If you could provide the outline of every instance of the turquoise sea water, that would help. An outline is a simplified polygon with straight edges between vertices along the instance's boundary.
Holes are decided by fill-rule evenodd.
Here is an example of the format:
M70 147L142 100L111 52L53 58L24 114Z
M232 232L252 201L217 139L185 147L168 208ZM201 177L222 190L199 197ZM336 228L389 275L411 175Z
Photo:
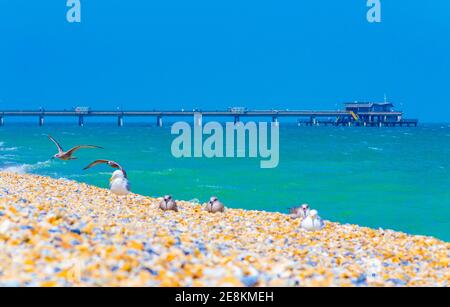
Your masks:
M352 223L376 228L381 227L417 234L431 235L450 242L450 124L433 124L412 128L300 127L293 125L280 125L280 163L276 169L260 169L258 159L229 158L213 159L177 159L172 157L170 147L174 137L170 133L170 125L160 128L143 124L128 124L121 128L109 123L90 123L82 128L72 125L54 123L41 127L31 124L10 123L0 128L0 169L4 169L72 179L107 188L111 169L105 166L96 167L86 172L80 169L96 158L112 159L122 164L127 170L134 192L152 196L171 194L178 199L206 201L211 195L217 195L229 207L288 212L287 207L305 202L318 209L322 218L343 223ZM47 132L51 134L67 149L77 144L96 144L106 148L102 150L92 149L80 150L77 154L78 160L67 162L48 160L57 150L46 136Z

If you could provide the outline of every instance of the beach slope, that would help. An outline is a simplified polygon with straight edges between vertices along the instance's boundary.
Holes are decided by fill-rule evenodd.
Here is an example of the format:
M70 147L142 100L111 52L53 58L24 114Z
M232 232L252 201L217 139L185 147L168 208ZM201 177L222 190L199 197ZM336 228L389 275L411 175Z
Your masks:
M131 194L125 197L114 196L107 190L63 179L58 180L40 176L0 173L0 286L353 286L448 286L450 279L449 257L450 244L430 237L408 235L403 233L327 222L324 230L317 232L307 232L300 229L300 220L293 220L286 214L230 209L222 214L209 214L198 204L178 201L179 212L163 212L158 208L157 199Z

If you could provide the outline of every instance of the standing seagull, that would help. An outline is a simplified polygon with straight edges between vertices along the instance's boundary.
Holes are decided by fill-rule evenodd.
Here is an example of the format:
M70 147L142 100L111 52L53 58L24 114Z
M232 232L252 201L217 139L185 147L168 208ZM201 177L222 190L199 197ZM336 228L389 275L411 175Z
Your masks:
M301 218L303 219L307 217L310 211L310 208L308 204L303 204L299 207L290 208L290 213L292 218Z
M88 169L98 164L106 164L119 170L114 171L110 180L110 191L117 195L127 195L130 191L130 186L127 175L126 171L117 163L113 161L107 160L97 160L86 166L83 170Z
M176 202L173 200L171 195L165 195L163 199L161 200L159 204L159 208L164 211L172 210L178 212L178 210Z
M325 226L323 220L318 216L318 212L315 210L311 210L308 215L301 223L301 227L309 231L313 231L320 230Z
M220 212L224 212L224 205L219 201L217 197L213 196L214 197L211 197L209 202L206 205L205 210L212 213Z
M52 159L56 159L55 158L66 161L69 160L75 160L76 158L72 156L76 151L82 148L98 148L103 149L102 147L93 145L78 145L67 151L64 151L60 144L52 137L49 134L48 137L52 142L54 142L58 149L58 153L53 156Z

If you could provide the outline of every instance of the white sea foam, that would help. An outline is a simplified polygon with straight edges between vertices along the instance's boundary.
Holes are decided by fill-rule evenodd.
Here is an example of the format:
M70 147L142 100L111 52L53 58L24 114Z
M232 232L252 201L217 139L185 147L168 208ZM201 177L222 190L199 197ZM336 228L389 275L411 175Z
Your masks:
M5 148L0 148L0 151L17 151L18 149L18 147L9 147Z
M382 148L374 147L369 147L367 148L375 151L383 151L383 149Z
M27 171L27 166L30 166L25 164L24 164L22 165L18 165L6 167L1 170L1 171L6 172L8 172L20 174L25 174Z
M11 154L2 154L1 156L0 154L0 159L3 160L16 158L18 156Z
M1 169L1 171L6 172L10 172L14 173L23 174L39 169L47 167L49 167L51 162L50 160L46 160L48 161L38 162L34 164L24 164L9 166Z
M5 142L4 141L0 141L0 151L14 151L18 150L18 147L3 147L5 146Z
M199 185L199 187L213 189L220 189L221 187L217 185L213 185L206 184L202 185Z

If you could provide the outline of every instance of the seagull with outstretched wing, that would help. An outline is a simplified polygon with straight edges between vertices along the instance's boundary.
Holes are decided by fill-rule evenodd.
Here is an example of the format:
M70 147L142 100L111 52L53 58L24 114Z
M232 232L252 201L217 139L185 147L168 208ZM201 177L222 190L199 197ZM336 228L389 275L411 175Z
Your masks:
M96 148L103 149L103 147L92 145L79 145L74 147L67 151L64 151L62 147L52 136L48 135L48 137L56 146L58 150L58 153L52 156L52 159L58 159L66 161L69 160L73 160L77 159L72 155L78 150L84 148Z
M120 195L127 195L130 191L130 186L127 175L126 171L122 167L121 165L116 162L111 160L100 159L91 163L82 170L86 170L90 168L99 164L106 164L113 168L118 169L113 172L112 176L110 179L110 191L115 194Z

